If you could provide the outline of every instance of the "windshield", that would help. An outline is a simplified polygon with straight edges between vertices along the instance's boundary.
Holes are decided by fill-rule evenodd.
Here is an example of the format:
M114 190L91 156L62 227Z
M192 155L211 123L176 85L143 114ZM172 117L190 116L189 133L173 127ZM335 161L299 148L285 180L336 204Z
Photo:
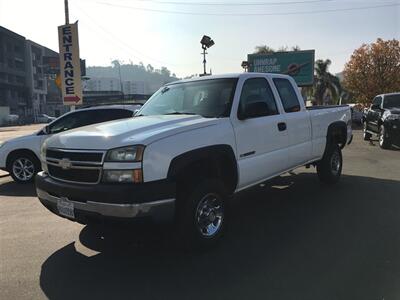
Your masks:
M237 78L230 78L226 79L214 79L172 84L162 88L151 97L138 113L138 116L177 114L193 114L200 115L204 117L224 117L229 116L233 97L237 81Z
M397 94L393 95L387 95L384 97L384 101L383 106L385 108L400 107L400 94Z

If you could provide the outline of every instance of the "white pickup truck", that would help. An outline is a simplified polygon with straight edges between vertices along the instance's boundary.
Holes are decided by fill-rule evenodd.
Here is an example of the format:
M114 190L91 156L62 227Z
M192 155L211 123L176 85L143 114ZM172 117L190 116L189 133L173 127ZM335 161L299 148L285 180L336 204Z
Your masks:
M219 239L225 228L225 206L231 195L298 167L306 165L315 165L320 180L329 184L337 182L341 174L342 166L341 149L352 140L350 107L340 106L306 108L294 80L289 76L274 74L244 73L219 76L211 76L175 82L163 87L151 97L134 118L88 126L62 133L47 139L42 148L41 158L43 171L36 176L37 195L44 206L57 215L85 224L101 220L131 220L143 217L149 217L155 220L175 220L179 230L187 240L205 246Z

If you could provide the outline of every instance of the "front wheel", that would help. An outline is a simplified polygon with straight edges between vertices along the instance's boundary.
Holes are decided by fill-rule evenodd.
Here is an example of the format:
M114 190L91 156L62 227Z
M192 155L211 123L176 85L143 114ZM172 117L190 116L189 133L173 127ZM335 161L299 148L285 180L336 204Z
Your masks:
M33 155L26 153L20 153L22 154L17 154L12 157L9 163L8 171L15 182L20 183L29 183L33 181L35 176L40 170L40 164L38 160Z
M208 179L200 182L194 185L191 191L182 192L178 200L177 214L178 222L178 231L188 246L198 248L206 248L216 243L222 237L225 227L226 218L225 209L225 203L226 195L222 182L217 179Z
M336 144L326 146L328 147L321 161L318 162L317 167L317 173L320 180L324 183L329 184L333 184L337 182L340 178L342 170L342 166L343 162L342 155L340 147Z
M379 132L379 146L383 149L389 149L391 145L391 143L389 137L387 135L384 125L381 125Z

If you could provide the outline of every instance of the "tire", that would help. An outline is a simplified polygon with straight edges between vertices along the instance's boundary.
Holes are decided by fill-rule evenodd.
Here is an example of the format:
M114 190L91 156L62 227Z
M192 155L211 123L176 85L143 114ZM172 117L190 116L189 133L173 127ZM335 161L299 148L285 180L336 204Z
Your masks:
M216 179L207 179L191 185L184 185L192 187L178 192L177 213L177 226L178 238L184 242L185 248L190 248L201 249L208 248L216 244L223 235L225 229L226 217L225 203L226 197L224 186L220 180Z
M33 182L35 176L41 169L40 162L33 154L21 152L13 155L10 159L8 165L8 171L15 182L20 184L24 184Z
M339 181L341 175L343 162L342 155L340 147L336 144L328 145L323 157L322 160L317 163L317 173L320 180L324 183L329 184L333 184Z
M391 142L389 137L387 136L385 127L383 126L385 125L381 125L379 129L379 146L383 149L389 149L391 146Z
M366 141L370 140L372 135L371 134L367 132L367 123L366 120L363 124L363 139Z

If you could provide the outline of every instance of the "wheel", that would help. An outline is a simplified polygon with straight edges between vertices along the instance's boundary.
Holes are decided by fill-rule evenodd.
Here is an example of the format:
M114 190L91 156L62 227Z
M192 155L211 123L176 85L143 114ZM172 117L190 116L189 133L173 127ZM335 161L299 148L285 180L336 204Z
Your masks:
M391 146L391 142L389 137L387 136L386 131L384 125L381 125L379 129L379 146L383 149L389 149Z
M342 170L342 163L343 165L342 155L340 147L336 144L328 145L323 157L322 160L317 163L317 173L319 178L323 183L332 184L337 183L340 178Z
M12 156L9 162L8 170L11 176L15 182L20 183L28 183L33 181L35 175L41 170L40 163L37 158L33 155L28 153L19 153Z
M226 220L225 205L226 194L222 182L217 179L207 179L190 186L194 187L188 189L179 194L178 198L177 217L177 222L179 237L182 237L186 246L197 248L206 248L211 246L219 240L223 234L225 227Z
M370 140L371 136L371 134L367 132L367 122L364 122L363 125L363 138L365 141Z

